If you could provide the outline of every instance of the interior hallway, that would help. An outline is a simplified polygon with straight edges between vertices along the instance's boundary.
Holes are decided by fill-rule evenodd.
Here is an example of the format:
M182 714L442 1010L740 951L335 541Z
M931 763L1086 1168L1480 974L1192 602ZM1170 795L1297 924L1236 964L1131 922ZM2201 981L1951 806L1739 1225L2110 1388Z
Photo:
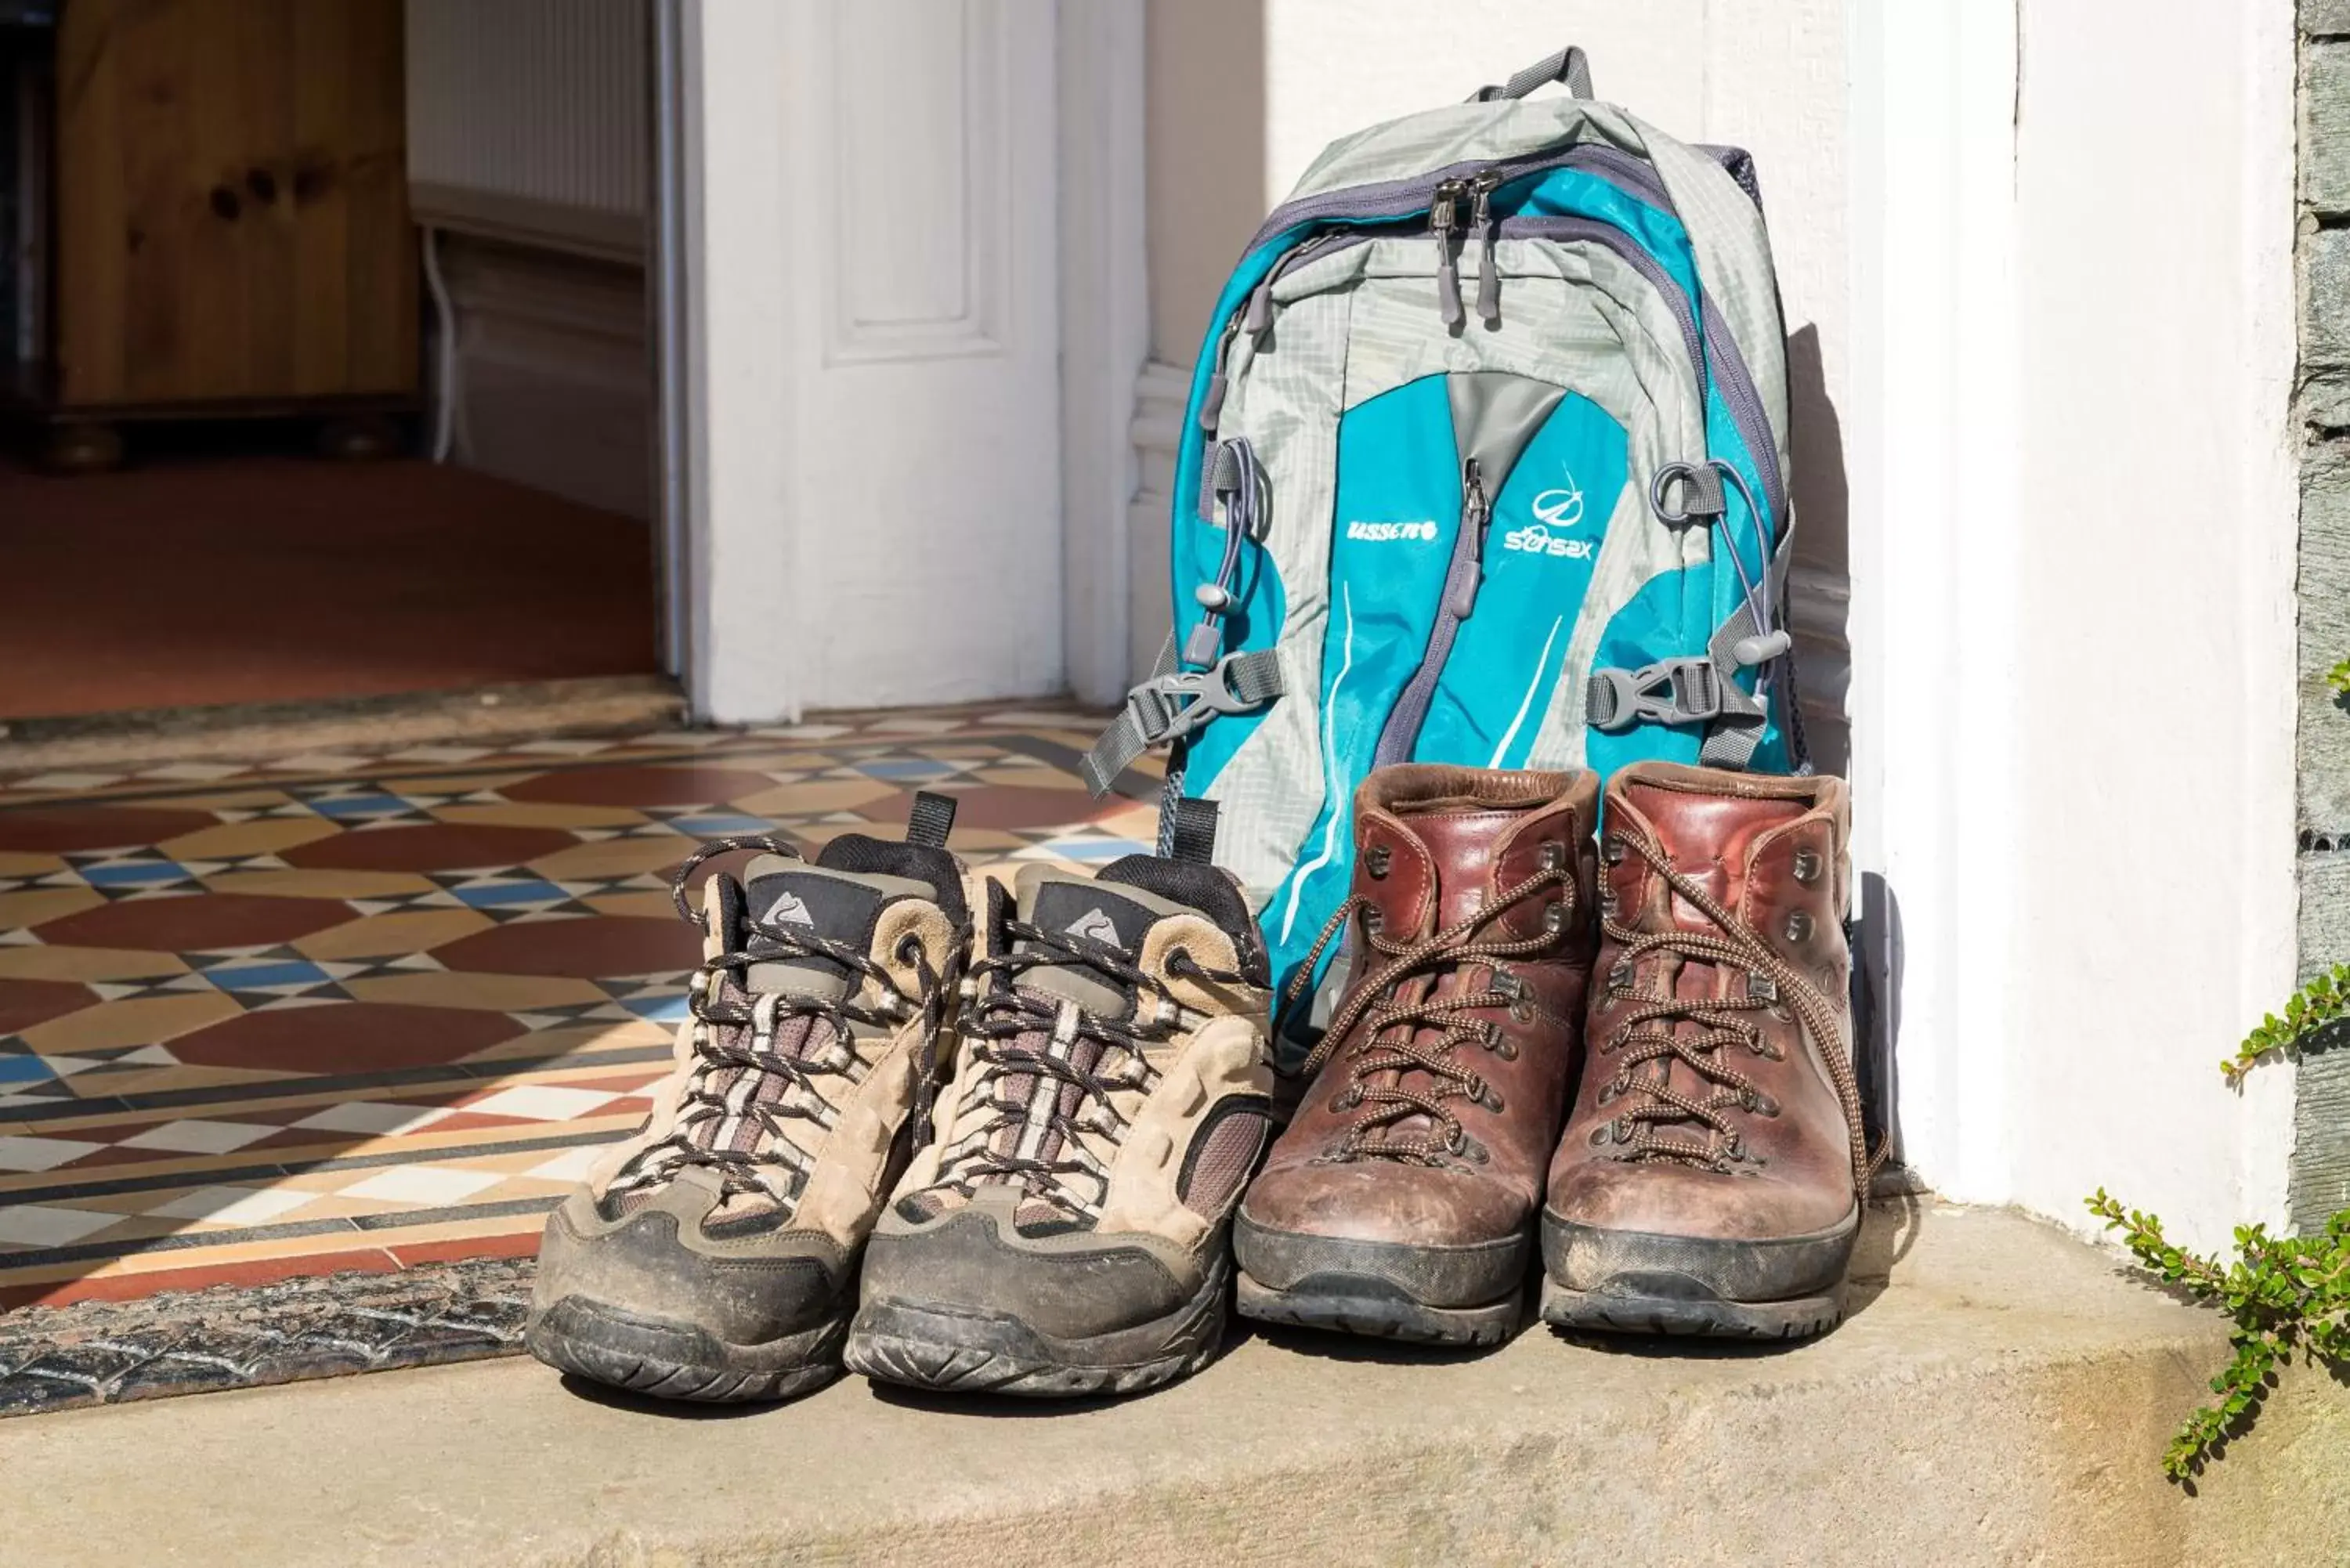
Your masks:
M307 456L250 453L178 457L90 477L54 477L0 461L0 720L196 705L333 699L656 670L652 546L646 524L469 471L411 461L337 462Z

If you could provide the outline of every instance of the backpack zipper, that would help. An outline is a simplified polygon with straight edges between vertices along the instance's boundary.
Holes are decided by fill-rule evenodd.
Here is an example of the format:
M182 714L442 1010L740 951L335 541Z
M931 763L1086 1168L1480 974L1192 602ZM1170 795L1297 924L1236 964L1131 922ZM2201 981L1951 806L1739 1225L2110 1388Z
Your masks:
M1459 203L1469 189L1467 182L1449 180L1438 184L1432 196L1430 212L1430 231L1437 246L1438 261L1436 277L1441 319L1448 329L1456 329L1466 323L1461 292L1457 255L1452 244L1453 232L1460 226Z
M1492 327L1500 325L1499 282L1495 255L1496 234L1492 211L1492 197L1503 180L1491 169L1470 182L1474 202L1469 227L1481 238L1478 302L1479 317Z
M1484 548L1491 520L1491 506L1483 486L1480 459L1471 456L1462 465L1463 499L1461 518L1439 615L1421 659L1384 725L1375 751L1374 766L1408 760L1423 726L1438 683L1463 621L1471 614L1482 585Z
M1272 212L1248 244L1250 252L1279 234L1309 223L1342 221L1365 224L1405 220L1431 208L1438 192L1450 185L1457 196L1465 185L1486 184L1488 213L1491 192L1512 181L1564 167L1582 168L1664 212L1679 214L1668 190L1650 164L1638 156L1601 141L1494 161L1458 163L1418 176L1334 189L1288 203ZM1690 308L1692 363L1702 380L1707 369L1706 348L1712 348L1713 379L1763 478L1763 495L1774 526L1787 515L1787 494L1767 416L1742 356L1711 308L1700 312L1676 286L1667 292ZM1516 225L1550 220L1504 219L1500 238L1522 232ZM1218 373L1232 334L1228 327L1218 358ZM1621 254L1646 251L1629 243L1612 246ZM1481 275L1480 311L1488 302ZM1641 267L1654 280L1662 268Z

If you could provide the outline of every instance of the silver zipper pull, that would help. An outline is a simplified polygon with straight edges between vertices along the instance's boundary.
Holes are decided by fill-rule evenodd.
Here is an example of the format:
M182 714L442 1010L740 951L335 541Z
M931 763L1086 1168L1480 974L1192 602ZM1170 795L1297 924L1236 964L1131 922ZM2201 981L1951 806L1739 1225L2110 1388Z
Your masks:
M1499 282L1495 252L1495 226L1492 212L1492 195L1502 182L1498 173L1489 171L1477 176L1470 186L1475 199L1470 227L1481 236L1481 257L1478 295L1479 317L1492 327L1500 325Z

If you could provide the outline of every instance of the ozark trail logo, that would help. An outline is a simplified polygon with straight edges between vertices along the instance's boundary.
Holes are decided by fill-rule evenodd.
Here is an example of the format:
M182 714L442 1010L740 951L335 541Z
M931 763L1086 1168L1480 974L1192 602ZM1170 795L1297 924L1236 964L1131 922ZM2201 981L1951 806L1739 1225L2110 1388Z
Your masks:
M1438 524L1432 521L1390 522L1369 522L1357 520L1349 523L1347 534L1347 539L1377 542L1392 541L1432 541L1439 535Z
M1116 945L1119 940L1119 932L1114 921L1101 908L1095 908L1080 917L1065 929L1066 934L1106 944Z
M803 900L789 891L781 894L770 908L768 913L768 921L797 924L813 929L815 924L812 913Z
M1596 554L1594 541L1560 536L1584 521L1585 495L1569 472L1565 485L1542 492L1534 498L1532 507L1536 521L1504 535L1503 545L1507 550L1556 557L1589 560Z

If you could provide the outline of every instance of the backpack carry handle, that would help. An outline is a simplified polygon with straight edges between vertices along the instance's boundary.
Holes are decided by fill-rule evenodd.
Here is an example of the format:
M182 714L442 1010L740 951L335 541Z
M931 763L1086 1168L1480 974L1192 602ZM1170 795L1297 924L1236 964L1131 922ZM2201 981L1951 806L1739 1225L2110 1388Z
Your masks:
M1594 92L1587 55L1579 46L1570 46L1511 77L1504 84L1483 86L1469 101L1489 101L1523 99L1553 81L1565 82L1575 99L1592 100Z

